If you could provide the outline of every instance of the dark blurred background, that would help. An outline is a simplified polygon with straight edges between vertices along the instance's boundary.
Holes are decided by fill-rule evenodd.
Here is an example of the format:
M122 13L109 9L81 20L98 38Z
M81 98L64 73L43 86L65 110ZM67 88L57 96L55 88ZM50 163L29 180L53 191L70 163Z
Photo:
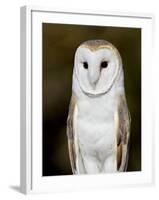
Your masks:
M137 171L141 170L141 29L133 28L104 27L94 26L74 25L52 24L44 23L42 28L43 34L43 164L43 176L60 175L65 175L72 174L69 158L68 151L66 131L66 122L68 113L68 109L71 96L72 79L72 75L74 60L74 54L77 47L84 41L92 39L104 39L110 42L117 47L122 57L125 76L125 86L128 105L131 115L132 122L131 125L131 138L130 153L128 167L128 171Z

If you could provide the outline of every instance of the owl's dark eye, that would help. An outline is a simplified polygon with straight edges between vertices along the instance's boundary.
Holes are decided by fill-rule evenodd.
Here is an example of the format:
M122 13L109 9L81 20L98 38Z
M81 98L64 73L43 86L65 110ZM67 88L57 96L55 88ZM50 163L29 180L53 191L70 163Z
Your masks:
M83 62L83 67L86 69L88 69L88 63L87 62Z
M101 68L106 68L108 66L108 62L107 61L103 61L102 63L101 61Z

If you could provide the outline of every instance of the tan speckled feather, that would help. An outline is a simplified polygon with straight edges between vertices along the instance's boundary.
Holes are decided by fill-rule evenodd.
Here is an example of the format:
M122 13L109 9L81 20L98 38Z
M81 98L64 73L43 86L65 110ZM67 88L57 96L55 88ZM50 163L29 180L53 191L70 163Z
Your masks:
M69 112L67 120L67 132L68 142L69 154L71 163L71 167L74 174L75 174L77 169L76 162L76 157L75 142L75 138L73 124L74 112L76 101L75 97L76 96L72 95L71 100L69 107Z
M119 97L118 111L118 116L117 141L117 167L118 171L125 171L127 170L128 158L129 145L130 135L130 125L131 121L130 116L127 105L125 95Z

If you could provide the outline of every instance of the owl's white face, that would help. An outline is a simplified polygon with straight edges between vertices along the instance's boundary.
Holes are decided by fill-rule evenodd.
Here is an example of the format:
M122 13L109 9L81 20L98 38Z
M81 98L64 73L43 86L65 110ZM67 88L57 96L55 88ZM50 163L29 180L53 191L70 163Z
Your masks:
M118 73L121 66L121 61L119 57L120 55L115 51L111 48L107 47L103 48L100 48L94 51L86 47L82 46L80 46L77 50L75 56L75 71L80 87L84 93L85 93L89 95L99 95L107 92L112 86L116 78Z

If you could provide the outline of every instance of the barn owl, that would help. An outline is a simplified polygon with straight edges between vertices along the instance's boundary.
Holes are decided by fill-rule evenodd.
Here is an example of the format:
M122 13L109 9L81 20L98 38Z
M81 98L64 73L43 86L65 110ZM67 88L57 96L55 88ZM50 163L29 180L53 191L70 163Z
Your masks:
M75 54L72 84L72 94L67 121L67 131L69 155L73 174L88 174L109 173L126 171L127 168L130 132L130 117L127 105L124 86L124 76L121 57L117 49L110 43L104 40L90 40L81 44L77 49Z

